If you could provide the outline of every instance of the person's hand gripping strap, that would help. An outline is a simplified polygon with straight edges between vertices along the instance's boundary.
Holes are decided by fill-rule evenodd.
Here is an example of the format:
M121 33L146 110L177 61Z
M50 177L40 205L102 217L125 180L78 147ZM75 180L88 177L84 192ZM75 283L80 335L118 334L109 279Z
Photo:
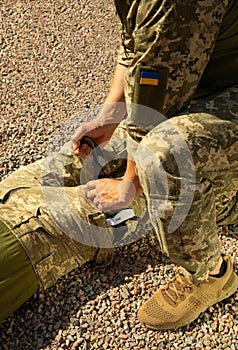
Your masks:
M106 221L107 226L111 226L115 227L119 225L125 225L125 222L130 219L135 220L140 219L136 217L132 208L124 208L121 210L115 210L114 211L112 207L112 211L108 210L105 211L105 215L107 216ZM95 165L94 170L94 174L95 182L99 178L98 173L98 168L102 169L100 172L100 177L102 176L103 166L105 166L106 162L104 158L103 154L100 148L93 139L85 135L81 140L81 144L86 144L93 149L90 154L93 158L93 162ZM133 200L135 195L134 191L134 187L131 181L126 180L122 180L118 185L119 191L120 196L125 200L125 205L127 204L125 198L129 196L130 197L129 202Z
M103 176L104 175L103 168L105 166L106 162L105 160L101 149L97 144L91 137L85 136L80 140L80 144L82 145L85 144L91 148L92 150L90 154L90 155L92 158L93 166L94 170L93 179L97 179Z

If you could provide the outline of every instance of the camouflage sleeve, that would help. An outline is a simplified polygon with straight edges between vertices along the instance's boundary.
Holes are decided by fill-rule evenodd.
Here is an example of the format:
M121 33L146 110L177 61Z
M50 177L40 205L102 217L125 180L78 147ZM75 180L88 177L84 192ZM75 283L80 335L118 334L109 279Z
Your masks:
M115 0L115 5L117 10L117 14L119 19L119 30L121 42L120 40L120 46L118 52L117 63L121 64L125 66L130 66L134 56L134 42L132 32L133 28L130 24L130 19L128 15L130 12L130 8L131 4L127 1Z
M137 1L130 1L130 7L127 13L127 28L130 28L133 55L130 51L130 62L125 79L125 94L127 102L147 105L169 117L173 116L188 106L211 55L229 0L156 0L145 0ZM144 71L148 73L153 72L152 76L159 77L157 85L144 84L140 74ZM136 119L138 114L133 112L133 107L128 114L128 124L134 127L133 132L135 137L135 128L141 123ZM120 1L116 1L120 9ZM146 130L146 123L142 123ZM129 16L133 12L133 18Z
M121 36L121 43L118 52L117 63L118 63L127 67L130 66L134 56L133 45L133 41L131 37L126 36L124 32L120 28Z
M117 63L121 64L128 67L129 66L130 66L132 61L134 57L134 44L132 36L126 30L123 24L120 21L119 26L119 30L121 39L120 44L119 51L118 49Z

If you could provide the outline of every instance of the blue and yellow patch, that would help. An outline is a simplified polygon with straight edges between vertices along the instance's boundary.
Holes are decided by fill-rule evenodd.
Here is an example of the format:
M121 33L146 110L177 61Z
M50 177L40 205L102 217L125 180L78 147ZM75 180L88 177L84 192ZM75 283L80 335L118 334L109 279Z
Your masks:
M146 71L141 71L140 76L140 85L149 85L158 86L160 78L160 74L159 72L155 72L151 71L150 72Z

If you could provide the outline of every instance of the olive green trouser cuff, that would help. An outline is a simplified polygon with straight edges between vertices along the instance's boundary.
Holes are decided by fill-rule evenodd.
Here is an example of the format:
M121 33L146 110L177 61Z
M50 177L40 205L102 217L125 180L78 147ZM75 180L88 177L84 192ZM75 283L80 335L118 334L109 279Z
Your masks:
M19 307L37 291L38 285L36 277L31 264L25 251L19 241L6 225L0 220L0 323Z

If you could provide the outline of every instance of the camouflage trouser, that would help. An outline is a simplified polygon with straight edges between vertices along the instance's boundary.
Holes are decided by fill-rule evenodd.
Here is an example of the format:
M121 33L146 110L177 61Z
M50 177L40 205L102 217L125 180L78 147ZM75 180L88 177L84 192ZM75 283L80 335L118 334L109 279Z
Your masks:
M106 222L107 216L92 205L85 197L83 184L92 178L93 171L92 162L82 162L81 158L75 155L72 150L70 144L66 144L59 152L51 152L41 160L17 170L0 183L0 218L19 239L26 250L38 279L39 287L45 289L57 282L59 278L88 261L95 260L97 264L106 265L112 257L113 247L123 244L123 240L136 240L136 233L137 221L128 222L128 225L115 228L107 227ZM118 171L124 163L124 170L127 156L126 149L126 128L120 125L112 139L105 149L104 156L109 162L105 167L105 176L120 177L123 173ZM136 216L143 217L146 210L146 203L145 196L141 195L132 204Z
M192 273L194 282L202 281L216 265L221 253L221 244L217 234L217 225L238 223L238 86L235 86L194 105L187 111L158 125L144 137L139 146L135 157L139 177L148 201L148 207L151 221L157 233L162 249L166 255Z
M82 184L82 161L68 150L49 155L45 160L20 169L3 181L0 187L0 217L17 235L26 248L41 285L45 288L56 282L59 277L94 257L98 247L112 247L132 241L147 233L151 223L156 231L162 251L170 258L193 274L194 281L198 282L206 278L208 271L214 268L220 256L221 244L217 235L217 224L231 224L238 221L237 191L238 187L238 126L235 120L238 118L238 87L233 87L217 95L196 104L188 111L161 123L146 135L141 142L135 155L137 170L145 195L131 203L136 215L142 218L142 230L138 233L137 221L130 221L126 227L119 227L117 231L106 227L104 214L91 205L85 198ZM119 126L104 153L106 159L111 160L105 171L107 176L118 177L118 170L126 158L126 128ZM49 215L49 208L54 215Z
M17 170L0 183L0 322L8 316L34 293L38 288L45 289L56 283L58 279L72 270L90 261L94 260L97 265L105 265L110 262L113 252L112 246L120 244L120 238L129 239L128 234L136 231L137 222L133 221L126 226L117 229L107 228L105 222L106 216L87 201L83 192L82 182L89 180L92 174L91 162L84 166L82 160L72 152L70 145L59 152L53 152L41 160ZM124 126L118 128L112 140L104 152L105 157L109 157L111 162L106 165L105 171L107 176L120 177L119 169L126 160L126 132ZM146 206L145 196L141 195L132 205L136 215L143 216ZM101 239L100 229L104 235ZM81 220L73 221L80 216ZM82 169L86 170L83 176Z

